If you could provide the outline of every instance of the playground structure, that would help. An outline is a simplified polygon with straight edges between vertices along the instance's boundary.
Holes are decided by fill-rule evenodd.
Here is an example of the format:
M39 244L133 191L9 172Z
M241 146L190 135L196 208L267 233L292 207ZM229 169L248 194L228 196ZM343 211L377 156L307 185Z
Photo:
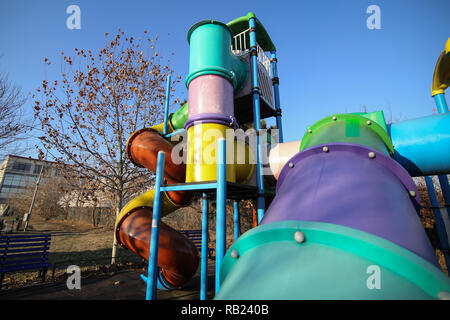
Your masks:
M449 215L450 191L447 176L450 171L450 117L443 93L450 83L450 38L438 61L433 78L432 92L439 114L387 125L382 111L331 115L308 127L300 141L283 142L276 48L262 24L252 12L227 24L210 20L201 21L190 28L187 36L190 47L189 74L186 79L189 101L173 114L168 114L170 77L168 83L164 123L137 131L127 140L127 152L131 161L156 173L155 188L130 201L121 211L116 221L116 238L119 243L149 261L148 276L141 276L147 284L147 299L156 299L157 289L180 288L192 278L201 264L200 299L206 300L208 260L208 202L214 199L216 203L216 242L215 299L441 299L450 297L450 280L440 269L434 251L419 219L420 197L412 177L425 176L445 261L450 266L449 237ZM159 220L164 216L189 203L196 192L202 194L202 244L201 259L193 242ZM258 226L239 236L238 202L244 199L254 199ZM226 252L226 199L232 199L235 219L235 242ZM268 140L261 127L261 119L275 117L279 136L270 139L270 154L264 155ZM255 144L238 135L239 127L253 121ZM431 175L438 175L446 206L439 208ZM382 280L381 288L370 288L368 270L376 270ZM184 134L184 141L172 139ZM276 179L275 193L272 183Z

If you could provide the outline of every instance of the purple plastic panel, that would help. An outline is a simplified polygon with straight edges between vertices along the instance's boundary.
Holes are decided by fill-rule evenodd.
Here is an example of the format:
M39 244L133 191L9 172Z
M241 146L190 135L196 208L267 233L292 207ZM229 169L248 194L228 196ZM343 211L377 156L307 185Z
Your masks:
M232 116L227 116L219 114L210 113L206 113L204 114L199 114L191 117L185 122L184 126L185 130L187 130L192 126L195 124L206 123L213 123L225 125L233 128L235 129L239 128L235 118Z
M412 179L403 167L394 160L375 150L361 145L342 143L320 145L307 149L291 158L283 168L278 179L276 195L260 224L286 220L314 221L337 224L361 230L379 236L395 243L413 252L439 267L435 254L418 216L420 205L419 193Z
M229 80L217 75L204 75L198 77L191 81L189 85L188 100L189 103L188 118L199 114L210 113L221 114L227 116L234 116L234 96L233 87Z

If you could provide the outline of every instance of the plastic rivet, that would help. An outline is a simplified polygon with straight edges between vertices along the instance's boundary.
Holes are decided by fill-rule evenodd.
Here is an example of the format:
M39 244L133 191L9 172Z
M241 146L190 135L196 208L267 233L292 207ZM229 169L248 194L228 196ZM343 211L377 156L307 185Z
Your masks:
M233 249L230 254L232 258L236 259L237 258L239 257L239 252L235 249Z
M305 241L305 237L304 233L300 231L296 231L294 235L294 237L295 241L299 243L303 243Z
M368 157L372 159L375 158L376 154L373 152L369 152L368 155Z
M416 192L412 190L410 190L409 193L411 197L416 197Z
M450 300L450 292L446 292L442 291L443 292L439 292L438 295L438 299L443 300Z
M369 120L365 123L367 123L367 125L371 125L373 123Z
M312 133L312 130L310 129L307 130L309 131L307 132Z
M329 150L330 149L326 146L325 146L322 148L323 152L328 152Z
M294 165L291 161L289 164L290 169L291 168L295 167L294 166Z
M333 115L332 120L336 121L338 119L336 118L338 117L334 116Z

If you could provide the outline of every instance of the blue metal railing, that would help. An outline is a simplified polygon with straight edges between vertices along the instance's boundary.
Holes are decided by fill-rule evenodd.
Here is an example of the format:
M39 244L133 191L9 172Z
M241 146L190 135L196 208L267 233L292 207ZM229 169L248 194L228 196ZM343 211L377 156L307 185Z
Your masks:
M261 119L260 112L260 98L257 67L257 62L256 31L256 22L254 18L249 19L250 35L250 49L252 53L251 56L252 80L253 104L254 126L256 133L256 150L257 155L256 172L256 177L258 192L257 205L258 225L264 216L265 208L265 203L263 195L264 193L264 187L262 167L262 154L260 142Z
M283 143L284 141L282 128L281 111L280 101L279 86L278 78L277 63L276 52L272 50L271 55L271 66L273 83L274 99L275 108L277 112L276 119L276 124L279 131L279 143Z

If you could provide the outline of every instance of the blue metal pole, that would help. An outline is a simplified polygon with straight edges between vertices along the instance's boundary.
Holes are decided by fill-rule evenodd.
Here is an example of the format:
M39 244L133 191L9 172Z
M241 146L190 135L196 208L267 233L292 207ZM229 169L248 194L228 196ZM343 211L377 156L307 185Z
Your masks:
M249 34L250 42L251 62L252 74L252 82L253 104L254 126L257 134L256 137L257 159L256 168L256 174L258 193L257 204L258 224L262 220L265 211L264 190L262 159L262 152L260 144L260 137L259 137L261 128L260 103L260 92L258 78L258 71L256 33L256 22L254 18L249 18L250 36Z
M239 213L239 201L235 201L233 202L234 220L234 240L236 240L239 238L240 232Z
M207 195L203 192L202 201L202 237L201 260L201 277L200 296L200 300L207 300L208 275L208 216L208 200Z
M450 190L449 183L447 175L439 175L438 178L441 188L447 213L448 214L450 220Z
M438 113L444 113L449 112L448 106L446 102L445 95L443 94L436 94L434 97L437 108Z
M447 267L450 268L450 261L449 244L448 237L444 223L441 214L437 197L435 192L433 180L431 176L425 176L425 180L430 200L432 209L434 214L436 224L436 228L439 238Z
M150 246L149 253L148 276L147 286L146 293L146 300L156 300L157 273L158 274L157 260L158 256L159 236L160 231L161 209L161 195L160 190L162 182L164 178L165 154L162 150L158 152L155 186L151 232Z
M277 127L279 131L279 143L283 143L284 142L282 126L281 111L280 97L279 88L279 81L277 68L277 64L276 51L272 51L271 54L271 59L272 81L274 94L274 98L275 108L277 113L276 117L276 121Z
M216 263L215 286L216 295L220 288L220 269L226 249L226 140L222 138L218 139L217 154L217 181L216 204Z
M165 135L167 134L167 130L169 110L170 91L171 85L171 75L169 74L167 78L166 94L165 99L165 107L164 118L163 135Z

